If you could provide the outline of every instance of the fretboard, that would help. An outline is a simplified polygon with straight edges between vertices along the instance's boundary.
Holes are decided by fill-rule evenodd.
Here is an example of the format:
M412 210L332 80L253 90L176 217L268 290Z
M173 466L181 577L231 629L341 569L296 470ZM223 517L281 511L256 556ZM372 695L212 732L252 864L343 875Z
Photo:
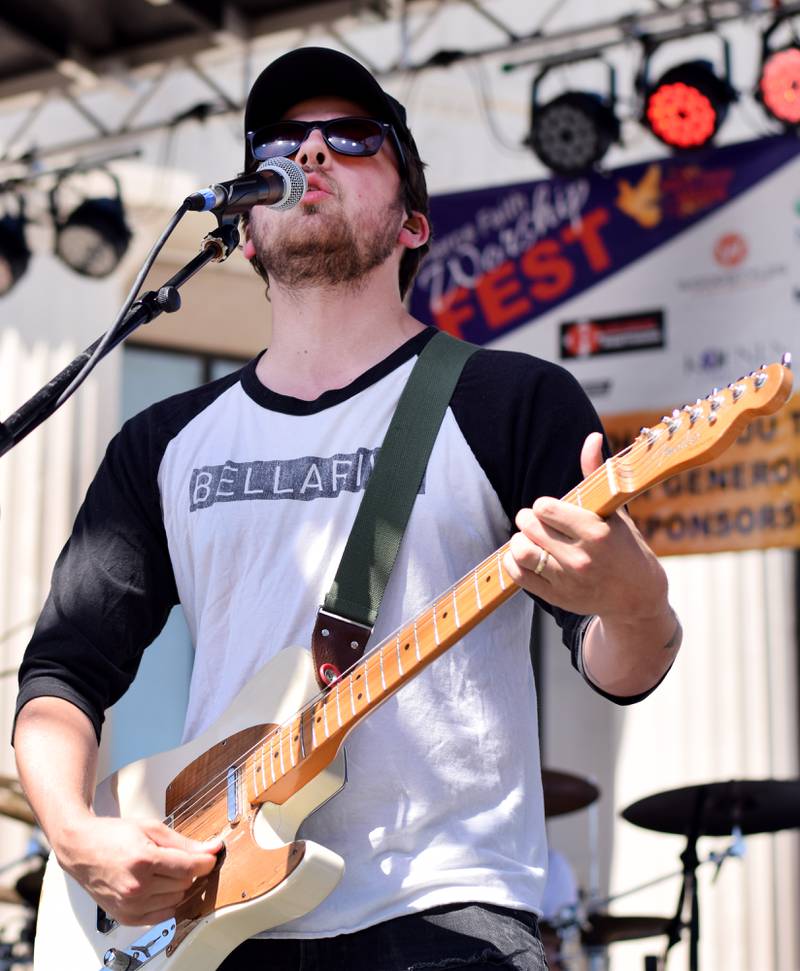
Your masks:
M301 772L315 755L338 749L347 734L356 724L463 637L487 616L519 590L502 564L508 542L484 560L408 624L368 652L361 660L290 720L269 733L247 757L243 772L249 800L252 805L265 801L286 777ZM617 489L613 471L604 466L562 498L566 501L605 514L625 500L614 500Z

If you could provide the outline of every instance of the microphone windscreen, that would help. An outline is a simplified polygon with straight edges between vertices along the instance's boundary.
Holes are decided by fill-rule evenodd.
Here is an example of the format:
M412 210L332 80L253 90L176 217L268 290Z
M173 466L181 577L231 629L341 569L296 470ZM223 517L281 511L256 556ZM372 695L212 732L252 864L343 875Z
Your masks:
M300 202L307 189L307 179L301 167L294 162L284 157L275 157L262 162L255 171L260 172L267 170L282 173L288 186L288 190L284 197L279 203L273 204L270 208L281 211L293 208Z

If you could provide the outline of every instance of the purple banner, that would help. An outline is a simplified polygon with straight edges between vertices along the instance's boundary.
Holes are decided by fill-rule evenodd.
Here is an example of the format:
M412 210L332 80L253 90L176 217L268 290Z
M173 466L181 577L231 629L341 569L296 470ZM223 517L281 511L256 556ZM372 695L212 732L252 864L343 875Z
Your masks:
M480 345L535 319L656 249L743 193L800 153L800 140L792 136L779 136L626 167L602 175L592 174L574 180L554 179L437 196L430 201L435 240L416 280L411 298L411 312L419 319Z

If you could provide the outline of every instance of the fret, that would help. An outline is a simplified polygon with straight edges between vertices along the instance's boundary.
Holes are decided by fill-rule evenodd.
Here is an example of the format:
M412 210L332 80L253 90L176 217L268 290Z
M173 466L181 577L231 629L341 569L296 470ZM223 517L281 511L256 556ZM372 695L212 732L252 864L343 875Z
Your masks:
M454 612L454 620L456 628L458 628L462 625L460 625L457 602L457 587L453 587L452 596Z
M367 702L369 706L371 703L371 696L369 684L369 672L367 663L365 663L361 666L364 672L365 690Z
M343 724L342 720L340 702L340 686L342 682L338 681L335 688L336 700L337 717L338 725L341 728Z
M252 760L252 788L253 794L259 793L258 772L256 754L254 753ZM262 776L263 774L263 746L262 744L261 749Z
M384 663L384 652L381 648L378 653L379 653L380 663L380 672L382 689L386 691L387 687L385 678Z
M419 645L417 625L417 621L415 619L413 626L413 633L415 645L415 652L417 661L421 660L420 649ZM435 623L435 611L434 613L434 625Z
M396 648L398 669L400 676L404 673L402 665L401 653L400 646L400 636L398 633L396 640Z
M349 683L349 688L351 708L352 714L356 715L353 684L353 680L352 676L348 679Z
M315 727L317 720L315 716L315 710L316 706L312 706L310 713L311 732L312 738L312 749L317 747L316 733L316 729Z
M354 685L356 681L361 681L363 677L364 682L368 681L366 669L363 670L359 669L353 673L351 685ZM360 701L362 697L362 693L360 691L357 696L356 701Z
M433 640L437 647L438 647L441 641L439 637L439 625L436 620L436 609L439 605L434 600L432 611L433 609Z
M615 495L619 491L615 471L613 465L613 460L611 459L605 462L609 491L611 495Z
M575 488L574 491L576 499L577 505L582 508L583 506L583 500L581 494L580 482Z
M326 700L322 700L321 704L323 720L323 725L326 739L330 737L329 728L327 718L327 704Z
M506 587L503 570L502 559L502 555L504 548L502 548L496 552L496 561L498 574L500 581L501 589L505 591Z
M300 737L296 735L293 739L294 731L293 723L290 723L289 729L290 761L292 769L296 766L297 762L295 746L295 741Z
M300 746L300 751L301 759L304 759L306 755L305 749L304 730L304 726L303 721L304 717L304 713L301 709L299 722L300 724L299 730Z
M478 578L478 571L477 566L473 572L475 592L477 605L478 609L482 609L482 605Z
M272 782L275 783L276 779L275 771L274 767L273 748L273 743L274 733L270 735L270 754L269 761L271 770L271 774Z
M283 749L283 731L284 730L280 729L278 738L279 744L279 750L280 772L281 776L285 775L285 769Z

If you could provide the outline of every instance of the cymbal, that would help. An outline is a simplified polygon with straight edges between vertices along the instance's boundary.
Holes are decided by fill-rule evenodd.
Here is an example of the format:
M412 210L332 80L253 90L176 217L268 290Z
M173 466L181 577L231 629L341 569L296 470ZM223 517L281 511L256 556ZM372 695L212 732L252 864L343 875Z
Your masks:
M37 825L35 816L22 790L19 780L12 776L0 775L0 815L9 817L26 823L30 825Z
M45 869L45 860L42 858L41 863L22 875L15 883L15 890L21 900L31 906L37 909L41 894Z
M542 779L544 795L545 816L552 817L572 812L583 808L594 802L600 795L599 788L584 778L567 772L549 769L542 769Z
M603 947L618 942L660 935L667 932L671 918L644 915L622 916L601 913L587 914L586 923L581 930L581 943L587 947Z
M734 827L738 826L744 835L771 832L800 826L800 779L784 780L767 779L763 780L734 780L697 785L661 792L639 800L622 811L623 818L636 825L660 832L688 835L693 831L698 835L719 836L730 835Z
M20 905L24 903L23 899L16 890L10 887L0 886L0 904L11 904Z

